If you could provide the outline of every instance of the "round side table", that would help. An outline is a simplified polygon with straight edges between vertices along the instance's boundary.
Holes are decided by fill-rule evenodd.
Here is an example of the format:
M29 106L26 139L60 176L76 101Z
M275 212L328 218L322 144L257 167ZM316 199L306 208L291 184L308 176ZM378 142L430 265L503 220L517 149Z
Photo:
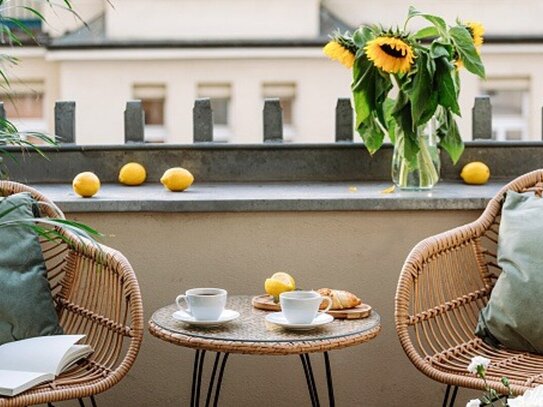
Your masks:
M240 312L240 317L232 322L213 328L197 328L176 320L171 315L178 309L175 304L158 309L152 316L149 325L149 332L158 338L177 345L195 349L191 395L191 407L200 406L200 393L205 354L209 351L216 352L205 401L205 406L217 406L226 365L230 353L260 355L300 355L312 406L320 406L319 398L309 353L323 353L324 357L329 404L335 407L335 400L329 351L364 343L376 337L381 330L380 317L374 310L368 318L353 320L335 320L331 323L309 331L295 331L287 330L265 321L265 317L268 312L256 309L251 304L251 296L230 296L226 307Z

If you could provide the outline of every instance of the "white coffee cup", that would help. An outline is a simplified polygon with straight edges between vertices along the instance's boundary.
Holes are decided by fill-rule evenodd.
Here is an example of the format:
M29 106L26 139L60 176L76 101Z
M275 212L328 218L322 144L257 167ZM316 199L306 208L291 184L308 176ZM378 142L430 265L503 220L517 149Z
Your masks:
M322 296L317 291L293 291L289 292L280 293L280 303L283 315L289 323L296 324L311 324L318 315L319 307L324 299L328 302L327 307L321 312L323 313L327 312L332 306L332 301L330 297Z
M187 290L184 294L177 296L176 301L178 308L192 315L196 320L207 321L217 321L224 310L227 298L227 291L219 288L195 288ZM184 310L180 302L185 301L187 308Z

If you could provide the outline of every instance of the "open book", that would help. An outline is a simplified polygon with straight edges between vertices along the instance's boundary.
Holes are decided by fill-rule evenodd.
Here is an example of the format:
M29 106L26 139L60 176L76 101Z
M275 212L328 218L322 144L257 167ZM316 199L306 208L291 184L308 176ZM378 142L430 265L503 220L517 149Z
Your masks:
M85 335L56 335L36 337L7 343L0 346L0 396L14 396L32 387L44 382L52 380L79 360L94 352L89 345L77 345L76 343L85 337Z

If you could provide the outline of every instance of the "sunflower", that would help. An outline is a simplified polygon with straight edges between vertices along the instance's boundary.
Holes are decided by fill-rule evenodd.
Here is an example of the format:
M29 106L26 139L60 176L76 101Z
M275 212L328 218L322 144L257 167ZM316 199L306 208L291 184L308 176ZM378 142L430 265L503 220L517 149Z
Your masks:
M353 67L355 59L355 53L350 50L347 46L342 44L338 39L334 39L327 43L323 49L324 54L333 60L336 60L342 64L346 67L350 69Z
M400 37L386 36L380 36L367 43L364 49L368 59L377 67L389 73L405 73L410 70L414 60L414 52L411 46Z
M484 35L485 29L483 25L481 23L477 22L467 22L465 26L469 32L473 40L475 46L479 51L479 49L482 45L484 40Z

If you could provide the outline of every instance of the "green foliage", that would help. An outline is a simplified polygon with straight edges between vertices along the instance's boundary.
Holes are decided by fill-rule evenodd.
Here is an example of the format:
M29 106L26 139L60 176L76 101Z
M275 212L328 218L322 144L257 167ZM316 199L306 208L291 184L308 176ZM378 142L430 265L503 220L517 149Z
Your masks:
M473 39L465 24L458 22L453 26L449 26L443 18L419 11L410 6L404 29L386 30L380 27L359 27L349 39L356 48L355 52L356 58L353 69L352 91L356 116L356 129L362 138L369 152L373 154L380 148L387 135L393 143L397 140L398 131L402 133L404 158L413 163L419 150L419 142L418 138L431 118L435 117L437 121L437 134L439 138L439 146L446 151L454 163L458 162L464 147L454 116L461 116L458 100L460 89L460 84L457 65L462 63L468 71L482 78L486 75L484 67ZM414 54L414 61L407 73L403 73L394 67L386 71L381 67L376 67L375 56L370 61L366 49L368 43L379 37L394 38L399 39L410 47ZM431 24L412 34L407 31L407 25L412 18L422 18ZM394 87L397 94L395 100L388 97Z
M15 225L23 225L32 228L42 237L52 241L61 240L71 244L66 238L62 230L67 230L75 234L79 239L88 239L93 242L95 237L100 236L99 232L82 223L69 220L53 218L39 218L19 219L7 221L2 219L15 208L11 208L0 213L0 228L9 227ZM15 9L22 9L31 13L38 19L45 23L45 18L35 5L40 4L39 0L28 1L29 5L21 4L12 0L0 0L0 45L13 47L20 46L27 40L36 42L35 34L19 19L7 16L6 13ZM49 145L56 145L55 139L43 133L37 132L21 132L13 123L8 120L0 118L0 153L14 159L13 155L5 148L9 146L17 146L23 149L28 149L36 152L44 158L46 157L38 146L27 140L29 135ZM6 68L17 64L19 60L7 54L0 53L0 77L2 81L0 86L9 94L11 86ZM71 0L64 0L60 3L55 3L50 0L42 0L41 2L47 7L66 9L77 18L81 18L73 9ZM5 175L4 171L0 171L0 175Z

